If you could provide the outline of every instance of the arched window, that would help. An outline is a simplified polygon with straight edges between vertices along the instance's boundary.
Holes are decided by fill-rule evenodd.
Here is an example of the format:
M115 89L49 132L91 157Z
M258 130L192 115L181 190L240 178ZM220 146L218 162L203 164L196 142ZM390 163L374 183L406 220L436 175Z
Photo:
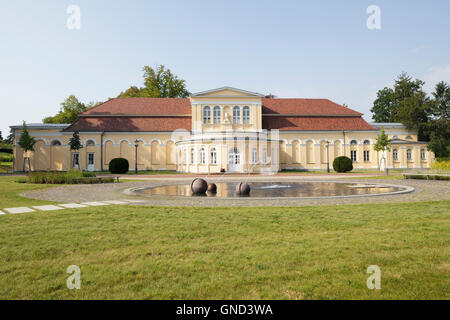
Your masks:
M396 161L398 160L398 151L399 150L395 149L393 151L393 160Z
M205 164L206 162L206 158L205 149L203 148L201 148L200 153L200 164Z
M353 145L357 145L357 141L355 140L351 140L350 144Z
M220 124L221 122L221 110L219 106L215 106L213 110L213 120L214 124Z
M407 160L412 160L412 153L411 149L407 149Z
M250 108L247 106L246 105L243 109L243 123L245 124L249 124L250 122Z
M426 154L424 149L422 149L420 150L421 156L421 160L426 160Z
M267 150L265 147L263 150L263 156L262 160L263 164L267 164L268 163L267 154Z
M56 140L54 141L53 141L51 145L54 146L61 146L61 142L57 140Z
M393 138L394 140L398 139L398 136L394 135Z
M215 165L216 163L217 165L217 153L215 148L212 148L210 152L210 163Z
M366 145L370 145L370 140L366 140L368 139L364 140L363 144Z
M207 106L203 108L203 123L208 124L210 123L211 117L211 110L209 106Z
M239 124L240 122L240 108L238 106L234 106L236 107L233 107L233 124Z
M86 146L95 146L95 142L93 140L89 140L86 142Z
M406 135L406 139L412 139L412 137L408 135L407 137Z
M195 162L195 149L193 148L191 148L191 157L190 161L191 159L191 164L194 164Z

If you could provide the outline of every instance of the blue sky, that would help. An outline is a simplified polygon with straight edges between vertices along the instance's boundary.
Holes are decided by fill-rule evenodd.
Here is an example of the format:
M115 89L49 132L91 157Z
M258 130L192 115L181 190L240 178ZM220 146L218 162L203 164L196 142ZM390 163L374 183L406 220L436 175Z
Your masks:
M74 0L4 1L0 2L0 104L1 108L0 129L5 137L12 124L39 122L46 116L56 114L60 102L73 93L83 102L102 101L114 96L132 85L142 85L142 66L164 64L186 81L190 92L197 92L227 85L261 93L272 93L280 97L327 98L365 113L365 118L370 120L370 109L377 90L392 84L394 78L404 71L427 82L426 89L430 91L436 82L444 80L450 83L450 41L448 41L450 1L377 1L352 0L342 1L264 1L259 0L205 1L100 1ZM381 10L381 30L369 30L366 25L368 5L378 5ZM78 5L81 10L81 30L70 30L65 26L69 15L66 11L69 5Z

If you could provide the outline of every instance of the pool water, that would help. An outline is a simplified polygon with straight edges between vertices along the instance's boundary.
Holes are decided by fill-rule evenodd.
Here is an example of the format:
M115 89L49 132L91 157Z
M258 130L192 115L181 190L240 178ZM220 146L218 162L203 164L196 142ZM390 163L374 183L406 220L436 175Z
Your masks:
M257 198L278 197L319 197L340 196L363 195L384 194L402 190L402 187L395 187L372 184L350 183L322 182L281 183L259 182L249 182L251 190L249 197ZM184 196L188 197L193 196L190 188L190 184L182 185L171 185L139 189L134 192L142 196ZM235 189L238 182L225 182L221 183L216 183L217 187L217 193L213 194L208 192L202 196L211 197L243 197L236 194Z

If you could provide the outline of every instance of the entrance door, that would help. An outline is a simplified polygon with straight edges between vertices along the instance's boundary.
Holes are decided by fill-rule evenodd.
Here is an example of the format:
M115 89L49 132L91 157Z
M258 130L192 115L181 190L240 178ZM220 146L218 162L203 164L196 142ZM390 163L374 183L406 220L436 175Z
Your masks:
M89 153L87 154L88 158L88 165L87 167L88 171L94 171L95 169L95 153Z
M228 157L228 171L233 172L241 171L241 164L240 153L238 148L233 148L229 150Z

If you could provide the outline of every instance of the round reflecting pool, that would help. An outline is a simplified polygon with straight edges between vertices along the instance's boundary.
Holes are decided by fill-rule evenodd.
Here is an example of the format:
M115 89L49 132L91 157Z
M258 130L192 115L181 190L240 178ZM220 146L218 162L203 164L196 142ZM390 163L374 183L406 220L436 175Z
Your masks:
M270 182L248 182L251 188L250 195L245 197L261 198L298 197L319 197L342 196L367 195L386 194L396 192L403 191L407 188L397 186L372 184L350 183L324 182L300 182L302 183L291 182L276 183ZM190 188L190 184L182 185L168 185L164 186L134 189L134 192L141 196L155 197L156 196L185 196L187 197L199 195L193 195ZM239 182L224 182L220 183L216 183L217 187L217 194L207 192L206 194L200 196L225 198L234 197L243 197L236 194L236 186Z

